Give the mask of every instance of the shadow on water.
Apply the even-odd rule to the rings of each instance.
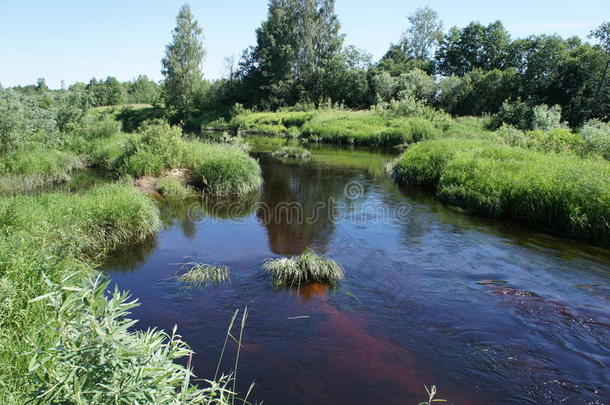
[[[240,387],[244,391],[252,380],[256,383],[253,397],[268,404],[372,404],[415,404],[425,399],[424,385],[437,384],[441,396],[456,404],[511,404],[602,403],[608,396],[610,350],[610,256],[608,250],[590,247],[530,230],[525,226],[466,215],[439,204],[428,191],[398,188],[383,172],[383,167],[395,154],[361,149],[311,146],[312,159],[304,162],[279,162],[267,154],[286,140],[257,143],[253,153],[263,168],[264,185],[260,193],[232,200],[191,200],[172,204],[160,203],[164,228],[155,238],[115,253],[105,266],[108,275],[122,288],[130,290],[143,304],[134,311],[140,328],[157,327],[169,330],[175,325],[197,353],[193,361],[195,372],[202,377],[213,375],[229,321],[234,310],[248,305],[250,312],[240,364]],[[347,278],[336,290],[317,283],[289,290],[272,288],[260,264],[269,257],[300,254],[308,247],[332,257],[345,268]],[[231,282],[208,288],[186,290],[173,279],[181,263],[188,261],[222,264],[231,268]]]

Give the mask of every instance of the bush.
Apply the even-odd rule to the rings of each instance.
[[[120,122],[116,120],[109,116],[102,116],[101,119],[95,120],[84,127],[83,132],[85,137],[94,139],[107,138],[115,135],[121,132],[122,126]]]
[[[536,150],[542,152],[552,152],[556,153],[563,152],[567,152],[578,155],[583,155],[584,143],[583,138],[579,135],[565,128],[557,128],[546,131],[536,130],[538,131],[522,131],[505,124],[490,137],[497,141],[513,146]]]
[[[520,100],[513,102],[506,100],[502,105],[499,111],[494,117],[492,124],[492,128],[498,128],[505,124],[510,125],[522,130],[535,130],[546,131],[559,128],[567,128],[567,125],[561,121],[561,106],[555,105],[550,107],[546,105],[540,105],[532,106]]]
[[[584,141],[584,147],[587,152],[594,155],[599,155],[610,161],[610,123],[605,123],[598,120],[590,120],[584,125],[580,131]]]
[[[561,121],[561,106],[557,105],[550,107],[546,105],[536,105],[532,111],[532,118],[531,129],[544,131],[561,128],[567,128],[567,125]]]
[[[444,202],[476,213],[523,220],[531,224],[559,233],[568,234],[582,239],[604,244],[610,243],[610,163],[584,159],[558,154],[550,155],[476,139],[443,139],[425,142],[415,145],[406,151],[394,168],[393,175],[398,182],[409,185],[425,185],[435,187],[437,195]]]
[[[98,277],[81,286],[50,285],[51,293],[36,299],[46,303],[50,317],[46,326],[56,328],[58,333],[49,346],[42,348],[33,355],[29,366],[31,395],[42,403],[89,403],[94,404],[117,403],[152,403],[175,404],[209,403],[214,397],[214,403],[226,404],[230,403],[231,393],[228,389],[229,378],[223,377],[203,390],[191,385],[192,372],[174,361],[192,356],[192,352],[174,331],[169,335],[161,331],[132,332],[131,328],[135,322],[127,317],[136,303],[129,300],[129,295],[116,290],[106,298],[109,282]]]

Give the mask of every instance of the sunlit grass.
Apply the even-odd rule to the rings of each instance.
[[[343,268],[337,263],[331,259],[318,255],[309,250],[300,255],[290,258],[271,259],[264,262],[263,267],[270,276],[276,286],[297,286],[315,282],[333,285],[345,278],[345,274]]]
[[[460,207],[470,212],[524,221],[544,229],[599,243],[610,243],[610,163],[602,160],[583,159],[565,154],[546,154],[530,150],[503,145],[479,139],[449,139],[427,141],[413,146],[406,151],[394,168],[393,175],[398,182],[413,186],[433,186],[440,200],[450,205]]]
[[[279,159],[291,159],[304,160],[310,158],[311,154],[308,150],[300,146],[285,146],[272,153],[272,156]]]
[[[179,276],[179,280],[196,287],[206,287],[225,282],[229,280],[229,268],[225,266],[197,263],[188,263],[183,266],[183,273]]]

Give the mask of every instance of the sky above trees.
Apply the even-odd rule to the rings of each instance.
[[[170,41],[177,11],[184,0],[148,0],[89,2],[66,0],[51,2],[40,0],[1,0],[0,5],[0,82],[5,86],[35,83],[37,78],[44,77],[51,88],[58,88],[63,79],[68,84],[78,81],[86,82],[92,77],[114,76],[121,80],[130,80],[143,73],[156,80],[161,79],[161,60],[166,44]],[[610,3],[606,0],[561,1],[553,0],[516,0],[509,2],[431,0],[411,2],[402,0],[338,0],[336,8],[347,43],[360,47],[371,53],[376,61],[386,52],[391,42],[396,42],[408,25],[407,16],[414,12],[416,8],[427,4],[438,12],[446,28],[456,25],[462,27],[475,19],[485,24],[500,19],[514,37],[523,37],[530,34],[557,33],[565,37],[575,35],[585,38],[588,33],[610,15]],[[244,49],[256,42],[255,31],[267,14],[267,0],[239,0],[232,2],[214,2],[207,0],[190,0],[193,12],[204,31],[207,57],[202,69],[207,79],[220,78],[224,71],[224,58],[233,55],[239,57]]]

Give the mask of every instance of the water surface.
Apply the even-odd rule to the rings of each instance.
[[[265,182],[261,192],[242,199],[242,204],[194,201],[162,206],[164,229],[150,241],[115,252],[106,265],[107,274],[123,289],[128,289],[143,304],[134,311],[141,328],[158,327],[170,330],[177,323],[180,333],[196,352],[193,365],[198,376],[213,376],[229,321],[235,309],[248,306],[249,314],[239,366],[239,386],[243,392],[252,381],[256,383],[252,397],[267,404],[413,404],[426,399],[424,385],[437,384],[440,396],[455,404],[602,404],[610,397],[610,252],[537,232],[523,226],[470,216],[443,207],[427,192],[398,188],[382,171],[393,154],[351,148],[316,147],[310,162],[279,162],[267,154],[279,145],[256,141],[253,153],[260,161]],[[266,258],[301,254],[307,247],[336,260],[346,268],[347,279],[335,291],[317,284],[287,291],[272,288],[260,265]],[[209,288],[189,289],[175,279],[182,263],[191,261],[221,264],[231,267],[231,282]],[[229,372],[235,350],[233,346],[222,368]],[[298,203],[302,218],[289,213]],[[287,210],[273,210],[282,203]]]

